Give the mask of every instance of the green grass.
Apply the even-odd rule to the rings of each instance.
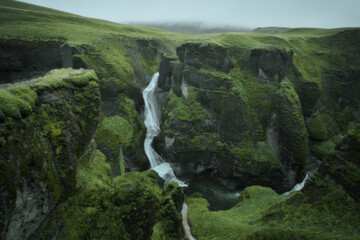
[[[28,88],[26,90],[24,88],[20,89],[13,90],[17,93],[21,93],[21,96],[17,96],[17,95],[5,90],[0,91],[0,109],[3,114],[3,119],[4,121],[5,117],[10,117],[16,119],[20,119],[29,115],[32,111],[32,106],[35,103],[37,96],[35,93]],[[28,94],[27,96],[25,92],[29,93]],[[26,91],[21,91],[24,90]]]
[[[155,28],[140,26],[132,26],[120,24],[98,19],[87,18],[64,12],[15,1],[2,1],[0,7],[1,16],[0,21],[1,37],[7,39],[34,39],[51,40],[65,37],[71,43],[90,44],[107,38],[105,37],[113,34],[124,35],[132,37],[147,38],[153,38],[153,36],[175,40],[188,38],[186,35],[171,33]],[[21,24],[21,31],[17,28],[13,28],[10,26],[18,26],[22,23],[31,22],[31,24]]]
[[[124,46],[124,41],[131,46],[134,41],[128,39],[144,39],[161,41],[173,52],[176,46],[184,42],[192,41],[199,42],[211,42],[226,46],[234,46],[242,48],[270,48],[274,47],[294,50],[294,61],[306,80],[320,83],[321,71],[335,64],[345,63],[343,49],[349,49],[350,44],[342,40],[342,34],[353,32],[355,36],[359,28],[321,29],[306,28],[290,29],[277,35],[250,33],[236,33],[208,34],[193,36],[168,32],[155,28],[120,24],[98,19],[87,18],[63,12],[14,1],[1,1],[0,6],[0,39],[5,40],[13,39],[31,41],[62,41],[73,47],[86,46],[93,47],[90,61],[97,74],[101,73],[104,82],[115,73],[123,79],[132,79],[133,71],[131,64],[126,56],[128,51]],[[142,59],[144,65],[152,71],[157,71],[150,59]],[[99,57],[102,62],[109,66],[106,71],[97,67],[95,59]],[[137,83],[125,80],[133,85]],[[111,69],[116,72],[107,72]],[[356,43],[356,38],[352,40]]]
[[[47,89],[54,89],[67,86],[84,87],[91,81],[98,81],[96,74],[92,71],[82,69],[78,70],[70,69],[55,69],[51,71],[43,77],[41,77],[24,82],[12,84],[7,84],[1,85],[0,92],[0,119],[4,120],[8,117],[15,119],[20,119],[29,116],[34,109],[38,97],[38,93]]]
[[[258,186],[253,186],[244,190],[240,197],[244,200],[239,202],[236,206],[229,210],[221,211],[208,211],[209,204],[205,198],[192,197],[188,198],[189,208],[189,218],[191,225],[192,233],[199,239],[245,239],[245,237],[254,231],[257,226],[254,226],[255,222],[261,218],[263,212],[274,203],[284,200],[284,197],[280,196],[271,189]]]

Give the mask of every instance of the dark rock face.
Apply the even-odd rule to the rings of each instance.
[[[177,60],[177,58],[165,56],[163,55],[162,54],[159,68],[159,72],[158,87],[161,89],[165,91],[169,91],[171,87],[171,76],[173,71],[171,61]]]
[[[176,52],[181,62],[192,67],[199,68],[203,65],[213,68],[218,71],[221,71],[227,73],[233,68],[232,64],[229,57],[229,51],[227,48],[218,46],[219,45],[208,43],[186,43],[177,48]]]
[[[360,72],[352,69],[343,69],[339,70],[333,70],[327,71],[322,74],[322,83],[324,94],[327,99],[328,105],[337,105],[336,108],[341,111],[347,107],[355,108],[356,110],[360,109],[360,99],[359,95],[360,89],[360,82],[359,80]]]
[[[56,42],[28,42],[20,41],[18,42],[13,40],[9,41],[3,40],[0,43],[0,83],[10,83],[28,80],[32,78],[42,76],[52,69],[63,68],[76,68],[85,67],[85,64],[74,55],[78,54],[78,50],[67,45]]]
[[[30,182],[29,184],[27,179],[21,179],[20,187],[17,191],[16,202],[15,204],[16,206],[12,214],[8,227],[8,231],[6,235],[6,239],[26,239],[34,232],[50,211],[54,206],[54,204],[50,202],[49,194],[44,183],[40,181],[36,183],[37,182]]]
[[[0,202],[0,213],[1,217],[0,228],[1,239],[26,239],[35,231],[37,227],[58,202],[64,200],[74,191],[76,184],[76,175],[77,161],[92,138],[99,120],[100,102],[100,95],[98,86],[95,81],[91,81],[85,86],[78,87],[66,84],[62,86],[42,89],[33,86],[38,96],[33,112],[25,118],[17,120],[8,117],[0,127],[1,136],[0,153],[0,167],[1,171],[0,184],[1,193]]]
[[[268,82],[281,82],[287,74],[288,70],[292,65],[293,53],[292,51],[288,52],[284,50],[280,49],[253,49],[251,51],[250,58],[249,62],[251,71],[258,76],[261,81]]]

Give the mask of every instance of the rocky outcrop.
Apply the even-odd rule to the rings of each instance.
[[[358,124],[348,131],[348,132],[345,136],[335,147],[334,151],[330,150],[327,154],[315,175],[313,181],[309,183],[306,189],[310,189],[318,186],[318,182],[315,180],[322,181],[331,182],[335,183],[347,192],[352,197],[359,202],[360,200],[360,161],[359,163],[360,155],[360,125]]]
[[[219,46],[215,44],[209,43],[185,43],[178,47],[176,51],[177,56],[178,56],[180,61],[185,64],[197,68],[199,68],[203,66],[207,66],[216,70],[227,73],[234,67],[230,59],[230,53],[228,48]]]
[[[286,79],[279,84],[279,88],[275,93],[274,100],[274,119],[275,117],[273,132],[268,136],[268,141],[273,151],[281,163],[283,170],[286,174],[287,178],[286,181],[290,187],[303,179],[304,175],[302,172],[304,170],[308,153],[308,135],[301,109],[300,101],[291,83]]]
[[[53,41],[18,41],[11,39],[13,40],[0,40],[0,84],[18,82],[45,75],[49,71],[52,69],[63,68],[82,68],[86,66],[80,58],[78,57],[81,52],[79,50],[64,43]]]
[[[14,85],[0,92],[1,110],[5,115],[5,119],[0,125],[0,168],[2,173],[0,177],[1,198],[0,209],[1,218],[0,227],[2,239],[27,239],[36,229],[57,203],[65,199],[74,192],[76,184],[75,179],[78,159],[81,155],[93,136],[99,120],[100,98],[97,76],[91,71],[66,69],[53,71],[44,78],[30,82]],[[26,106],[29,111],[22,111]]]
[[[150,170],[142,173],[136,172],[127,173],[113,179],[109,165],[106,161],[106,156],[96,149],[95,142],[92,142],[84,155],[80,160],[77,172],[77,192],[65,201],[59,204],[43,222],[30,239],[67,239],[78,238],[125,239],[171,239],[182,239],[182,232],[180,210],[183,199],[182,189],[174,182],[163,186],[164,182],[155,171]]]
[[[287,51],[280,49],[274,48],[272,49],[255,49],[251,50],[249,62],[250,68],[253,74],[258,75],[260,82],[273,82],[277,83],[283,80],[287,74],[289,69],[293,66],[293,51]]]
[[[244,51],[240,49],[231,49],[213,44],[188,43],[181,46],[176,50],[180,60],[163,57],[159,79],[163,79],[163,83],[159,85],[159,90],[168,92],[163,108],[162,117],[162,136],[156,140],[155,146],[172,164],[176,173],[181,177],[190,178],[206,172],[211,174],[228,187],[235,188],[256,184],[270,186],[280,192],[290,188],[298,181],[303,178],[303,171],[308,149],[307,134],[301,109],[301,104],[292,84],[285,78],[287,73],[292,66],[292,53],[281,50],[262,50]],[[255,65],[263,69],[272,80],[267,82],[259,79],[258,73],[249,76],[249,80],[243,81],[239,71],[246,72],[251,72]],[[257,78],[257,82],[273,93],[260,92],[256,89],[247,88],[246,83]],[[252,100],[248,98],[256,98],[261,96],[271,102],[267,107],[259,106],[258,102],[265,99]],[[274,113],[277,119],[273,124],[271,118]],[[244,53],[247,54],[247,61],[244,60]]]

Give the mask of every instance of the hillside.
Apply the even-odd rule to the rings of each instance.
[[[0,4],[0,190],[0,239],[184,239],[184,230],[181,221],[181,209],[184,202],[189,204],[188,215],[192,233],[198,239],[358,239],[360,235],[360,111],[360,44],[360,28],[322,29],[303,28],[291,29],[265,28],[256,32],[186,35],[143,26],[124,25],[98,19],[92,19],[16,1],[2,0]],[[155,72],[159,73],[154,102],[161,131],[152,144],[153,148],[172,168],[176,176],[190,186],[183,188],[174,182],[165,182],[150,166],[144,147],[147,129],[144,123],[145,104],[142,93]],[[282,195],[304,180],[306,175],[309,179],[302,189],[286,196]]]

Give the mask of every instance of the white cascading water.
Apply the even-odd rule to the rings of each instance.
[[[147,129],[146,140],[145,138],[144,146],[145,152],[150,162],[151,169],[155,170],[159,175],[162,178],[167,182],[174,181],[178,183],[182,187],[188,186],[184,182],[180,180],[175,176],[174,172],[169,163],[165,162],[161,156],[153,149],[152,144],[153,140],[160,132],[160,126],[159,121],[160,111],[155,94],[155,90],[157,86],[159,75],[158,71],[152,77],[151,81],[148,85],[143,92],[143,96],[145,104],[145,109],[144,116],[145,118],[144,123]]]
[[[301,183],[296,184],[291,190],[282,194],[283,196],[287,196],[291,193],[295,191],[300,191],[304,186],[308,179],[310,178],[308,174],[307,173],[304,179]]]

